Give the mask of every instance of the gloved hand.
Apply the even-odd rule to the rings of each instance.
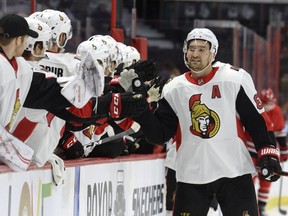
[[[111,118],[116,118],[135,117],[140,115],[144,112],[149,109],[147,101],[144,95],[143,94],[139,94],[128,92],[124,93],[109,93],[105,95],[98,98],[98,102],[94,105],[98,107],[94,109],[96,113],[96,114],[101,115],[106,114],[111,116]]]
[[[279,150],[274,147],[264,147],[258,151],[258,156],[260,164],[261,174],[266,181],[268,181],[272,182],[277,181],[280,177],[281,176],[276,174],[276,173],[282,170],[281,167],[279,160]]]
[[[114,77],[106,86],[105,84],[104,90],[104,94],[111,93],[121,93],[125,92],[125,88],[124,90],[123,88],[120,84],[119,81],[119,77]]]
[[[51,163],[52,167],[52,174],[55,185],[58,186],[60,184],[64,184],[66,180],[67,176],[66,175],[66,169],[64,163],[64,161],[60,158],[54,154],[52,154],[48,161],[49,162]]]
[[[134,154],[139,147],[140,147],[139,142],[138,144],[139,139],[134,138],[128,135],[127,135],[123,137],[123,141],[126,147],[126,151],[124,151],[125,155],[132,154]]]
[[[59,141],[58,145],[64,152],[65,157],[66,155],[66,159],[74,159],[82,157],[84,154],[84,150],[83,146],[78,140],[75,136],[74,134],[69,131],[66,130],[63,135]]]
[[[121,86],[125,91],[126,92],[133,92],[133,88],[132,87],[134,78],[138,78],[138,74],[136,74],[134,69],[128,69],[130,70],[125,69],[120,73],[120,77],[118,78],[119,82],[119,83]]]
[[[148,102],[157,102],[159,100],[164,86],[168,81],[169,80],[168,77],[164,77],[159,75],[150,82],[147,87],[148,91],[149,99],[148,97]]]
[[[288,157],[288,146],[283,146],[279,145],[280,153],[280,162],[282,162],[287,161]]]
[[[157,62],[153,60],[147,60],[143,61],[139,61],[134,64],[128,68],[133,68],[135,71],[144,82],[147,81],[149,81],[156,77],[159,73],[159,67]]]

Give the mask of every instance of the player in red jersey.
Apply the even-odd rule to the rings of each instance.
[[[270,119],[273,124],[274,132],[277,142],[278,146],[277,146],[280,150],[280,161],[282,162],[287,160],[288,154],[288,148],[286,144],[286,139],[285,122],[283,113],[281,109],[278,104],[272,89],[268,88],[269,89],[264,89],[260,92],[259,96],[262,102],[266,112]],[[259,210],[261,216],[265,216],[265,207],[267,203],[269,197],[269,193],[271,185],[271,182],[267,181],[259,174],[259,179],[258,200]],[[259,167],[258,158],[253,142],[250,136],[248,134],[247,139],[247,146],[251,156],[255,165],[255,166]],[[255,181],[256,184],[256,178]]]

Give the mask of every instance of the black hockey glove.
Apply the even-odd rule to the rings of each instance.
[[[135,117],[140,115],[144,112],[149,109],[147,101],[144,95],[128,92],[124,93],[109,93],[103,96],[99,97],[97,102],[95,106],[98,106],[94,109],[96,113],[97,114],[101,115],[105,114],[109,115],[112,118],[116,118]]]
[[[165,77],[161,75],[160,75],[156,77],[148,84],[147,89],[149,90],[151,88],[159,88],[159,92],[161,95],[164,85],[168,82],[169,78],[170,77]]]
[[[117,67],[114,72],[114,76],[120,76],[120,73],[123,71],[124,67],[124,63],[120,63]]]
[[[128,135],[123,137],[123,141],[126,147],[125,151],[124,152],[125,155],[134,154],[139,147],[138,140],[139,142],[139,138],[137,139],[138,138],[133,138],[133,137]]]
[[[119,81],[120,80],[116,77],[112,79],[109,83],[104,86],[104,92],[102,93],[106,94],[110,92],[111,93],[121,93],[125,92],[125,89],[120,85]]]
[[[65,131],[63,135],[59,141],[58,146],[59,147],[64,151],[64,155],[66,156],[66,159],[74,159],[82,157],[84,154],[84,150],[83,146],[78,140],[75,136],[74,134],[69,131]]]
[[[266,181],[268,181],[272,182],[277,181],[280,177],[281,176],[277,174],[277,172],[282,171],[281,166],[279,160],[279,150],[274,147],[267,147],[260,149],[258,152],[258,156],[260,164],[261,174]]]
[[[169,78],[170,77],[166,77],[159,75],[150,82],[147,87],[147,92],[149,96],[148,102],[157,102],[160,98],[164,85],[168,82]]]
[[[137,62],[133,65],[128,68],[133,68],[135,71],[144,82],[147,81],[149,81],[156,77],[159,73],[159,67],[157,62],[153,60],[147,60],[143,61],[139,61]]]

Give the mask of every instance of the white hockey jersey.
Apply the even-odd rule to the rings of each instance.
[[[248,131],[252,133],[259,150],[264,145],[270,146],[271,140],[266,130],[272,131],[272,126],[266,120],[268,117],[264,110],[255,88],[251,77],[246,71],[234,67],[228,64],[218,64],[219,66],[213,68],[212,72],[206,76],[198,79],[192,78],[190,71],[175,78],[163,87],[162,98],[159,102],[159,106],[155,113],[147,112],[135,119],[141,126],[141,128],[148,140],[155,143],[163,143],[174,136],[177,130],[178,139],[177,144],[176,173],[177,181],[192,184],[206,184],[225,177],[232,178],[246,174],[252,173],[256,173],[252,160],[246,147],[243,132],[243,124]]]
[[[31,66],[21,57],[17,57],[13,60],[17,65],[17,69],[15,70],[5,57],[0,53],[0,76],[2,77],[0,80],[0,123],[9,130],[12,126],[13,128],[14,121],[22,107],[28,93],[31,83],[33,74],[33,70]]]
[[[63,128],[65,124],[65,121],[57,117],[45,110],[41,109],[34,109],[23,107],[22,108],[17,117],[13,126],[10,130],[12,133],[14,135],[24,142],[35,151],[32,160],[38,167],[42,167],[46,163],[53,153],[58,144],[63,132]],[[43,72],[47,77],[56,77],[55,74]],[[35,62],[27,61],[31,66],[35,66]]]
[[[227,177],[231,178],[250,173],[255,173],[255,169],[252,160],[244,143],[238,133],[237,122],[236,101],[240,88],[243,88],[254,107],[260,114],[264,112],[263,106],[259,106],[256,96],[256,91],[251,77],[247,72],[242,69],[234,69],[230,64],[225,64],[216,68],[207,76],[197,80],[191,77],[191,73],[189,72],[175,78],[163,88],[163,96],[174,111],[178,117],[181,130],[181,143],[177,148],[176,175],[177,181],[196,184],[203,184],[215,181],[220,178]]]
[[[38,63],[43,69],[47,71],[52,72],[58,77],[68,77],[74,75],[75,70],[77,65],[80,61],[79,60],[75,58],[75,54],[71,53],[61,53],[45,52],[45,57],[41,59]]]

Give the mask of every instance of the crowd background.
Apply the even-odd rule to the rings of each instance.
[[[181,74],[187,71],[182,58],[182,43],[189,28],[196,27],[208,27],[217,34],[221,48],[217,56],[217,60],[227,62],[243,68],[251,74],[258,92],[265,88],[271,88],[274,92],[283,111],[286,121],[288,117],[288,34],[288,4],[285,0],[281,1],[266,1],[256,0],[252,3],[248,1],[224,1],[218,0],[192,1],[152,0],[117,0],[116,15],[116,27],[124,29],[124,44],[130,44],[132,30],[132,9],[135,8],[137,12],[136,31],[136,36],[148,38],[148,58],[157,60],[162,72]],[[65,12],[72,22],[73,30],[73,37],[68,42],[64,51],[75,53],[77,46],[92,35],[99,34],[103,35],[109,34],[111,19],[111,1],[97,0],[36,0],[36,11],[41,11],[47,9],[55,9]],[[16,13],[25,16],[31,15],[31,1],[25,0],[2,1],[0,15],[8,13]]]
[[[116,17],[116,24],[117,28],[123,28],[125,39],[125,45],[130,43],[132,29],[132,8],[135,7],[137,11],[137,21],[136,32],[137,36],[147,37],[148,41],[148,57],[158,60],[163,66],[172,59],[175,64],[182,72],[186,71],[181,55],[178,54],[182,52],[182,42],[187,30],[198,24],[197,21],[216,21],[220,27],[216,31],[222,48],[218,55],[220,61],[232,62],[236,66],[241,66],[252,74],[256,73],[260,76],[277,78],[272,84],[265,81],[265,78],[256,82],[256,87],[259,91],[263,88],[271,87],[279,98],[279,102],[285,113],[287,113],[287,105],[288,97],[285,93],[288,89],[288,66],[287,62],[288,52],[288,45],[287,41],[288,33],[288,4],[284,1],[265,1],[257,0],[252,3],[247,1],[230,1],[221,2],[220,0],[200,1],[181,1],[147,0],[143,1],[125,0],[117,0]],[[36,10],[55,9],[65,12],[72,21],[73,27],[73,38],[68,43],[66,47],[66,51],[71,52],[75,52],[77,45],[84,40],[95,34],[109,34],[111,13],[111,1],[91,0],[75,1],[77,0],[54,0],[50,1],[44,0],[36,0]],[[25,0],[11,0],[2,2],[1,13],[13,12],[30,14],[31,1]],[[239,33],[238,37],[232,38],[227,36],[235,33],[235,28],[233,28],[231,22],[236,22],[246,31],[250,32],[246,39],[243,37],[243,33]],[[255,55],[260,56],[267,56],[268,59],[255,58]],[[260,72],[267,69],[269,75]],[[246,46],[242,44],[245,40],[248,42]],[[255,36],[259,39],[255,43]],[[246,59],[243,59],[246,51]],[[230,23],[223,23],[223,20]],[[244,49],[239,49],[242,45]],[[252,78],[257,78],[256,75]]]

